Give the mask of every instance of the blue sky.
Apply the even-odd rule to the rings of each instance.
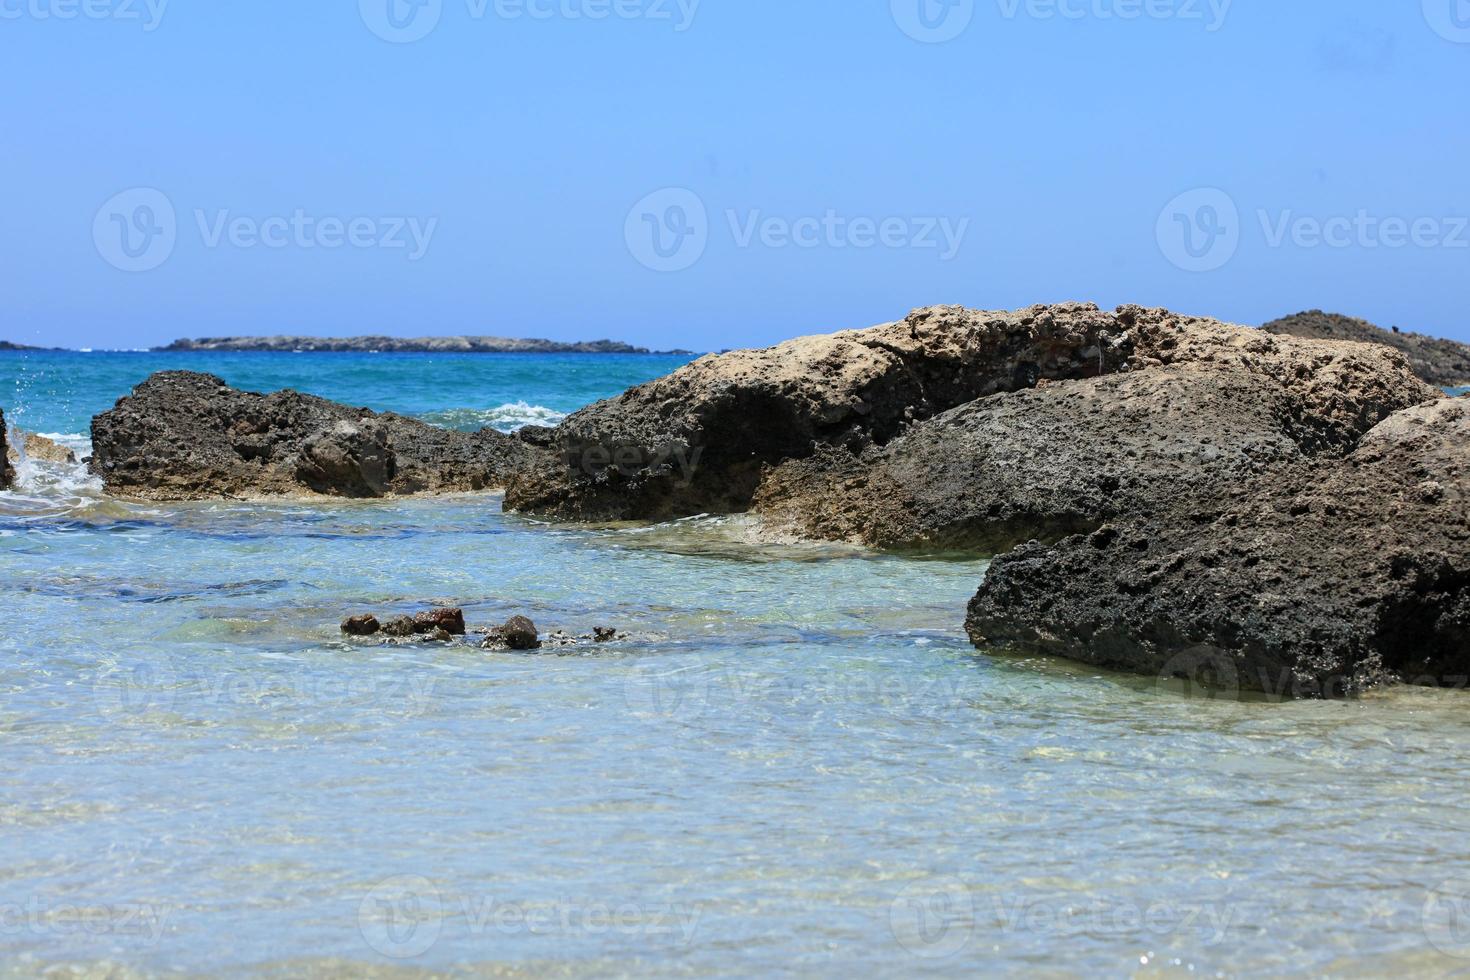
[[[612,337],[656,347],[715,349],[879,322],[940,301],[997,309],[1065,299],[1145,303],[1251,323],[1317,306],[1469,341],[1470,218],[1470,0],[786,0],[418,0],[312,0],[0,0],[0,126],[5,134],[0,339],[70,346],[129,347],[224,333],[488,333],[573,339]]]

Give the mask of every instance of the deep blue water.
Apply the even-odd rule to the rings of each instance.
[[[1012,976],[1439,975],[1470,966],[1469,712],[1463,691],[1392,690],[1354,702],[1277,704],[1209,700],[1171,682],[1112,676],[1054,661],[982,656],[967,645],[960,624],[987,563],[904,559],[843,547],[770,543],[747,518],[704,518],[655,527],[557,528],[502,513],[498,494],[377,502],[139,503],[106,498],[80,468],[26,462],[17,491],[0,494],[0,975],[95,976]],[[257,391],[290,385],[319,395],[465,425],[546,420],[674,367],[679,359],[619,356],[184,355],[0,353],[0,404],[14,423],[63,435],[82,452],[88,419],[156,368],[202,369]],[[337,625],[348,612],[409,613],[436,601],[461,604],[472,628],[530,614],[544,632],[618,626],[626,640],[530,655],[344,640]]]

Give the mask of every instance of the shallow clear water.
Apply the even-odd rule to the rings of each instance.
[[[21,490],[0,496],[0,973],[35,974],[60,964],[91,974],[214,974],[889,975],[994,972],[1020,975],[1437,974],[1470,968],[1470,818],[1462,774],[1470,760],[1470,693],[1411,689],[1344,703],[1227,703],[1055,662],[977,655],[959,628],[985,562],[902,559],[838,547],[766,545],[746,519],[706,518],[653,528],[556,528],[501,514],[495,494],[386,503],[136,504],[105,499],[73,469],[26,463]],[[167,356],[167,365],[199,367],[261,391],[284,383],[349,401],[425,414],[521,403],[562,411],[667,369],[655,359],[484,359],[452,366],[414,357],[362,364],[350,355]],[[472,627],[526,612],[546,631],[618,626],[627,640],[536,655],[345,642],[336,624],[349,611],[410,612],[438,599],[463,604]],[[0,406],[32,428],[70,434],[158,364],[148,355],[0,355]]]

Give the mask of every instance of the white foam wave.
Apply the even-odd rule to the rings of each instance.
[[[423,421],[447,428],[468,431],[489,427],[505,432],[513,432],[529,425],[555,426],[565,419],[566,414],[549,408],[520,401],[488,409],[451,409],[426,413],[420,416]]]

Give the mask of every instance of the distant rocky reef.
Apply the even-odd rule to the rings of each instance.
[[[1274,334],[1319,340],[1341,340],[1379,344],[1397,349],[1405,355],[1412,369],[1422,380],[1440,387],[1470,387],[1470,345],[1410,332],[1400,331],[1398,327],[1386,330],[1364,320],[1334,313],[1312,310],[1279,319],[1263,325],[1262,329]]]
[[[230,337],[182,339],[154,350],[164,351],[364,352],[409,353],[608,353],[642,354],[655,353],[688,354],[688,351],[655,352],[616,341],[604,340],[569,343],[538,339],[516,339],[487,336],[465,336],[410,338],[379,336],[363,336],[347,338],[328,338],[297,336],[273,336],[269,337]]]

